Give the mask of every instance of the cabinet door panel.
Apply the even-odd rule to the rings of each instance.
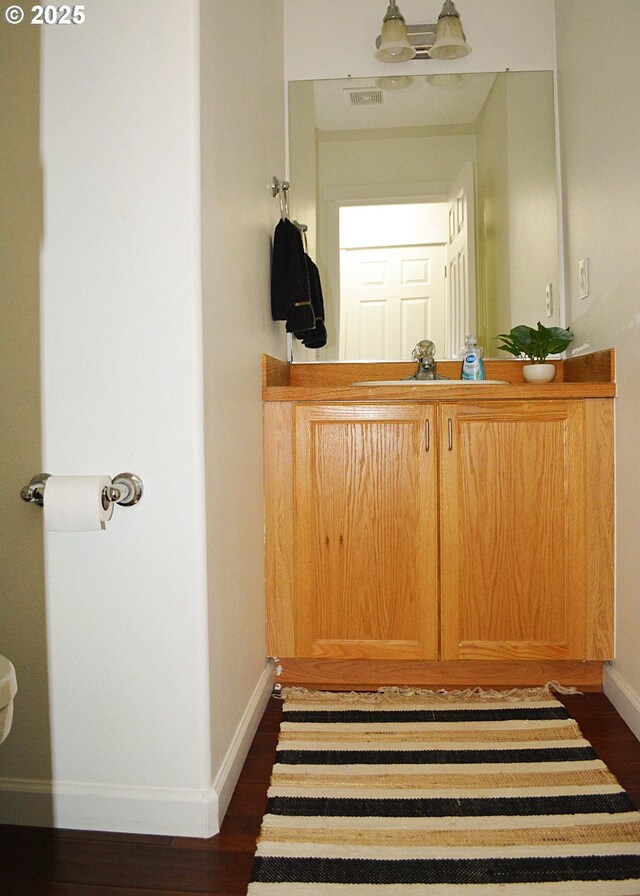
[[[487,402],[480,405],[442,405],[441,422],[448,435],[441,447],[441,589],[444,659],[579,659],[585,657],[586,590],[585,585],[584,462],[584,409],[581,401],[565,402],[555,400],[530,402]]]
[[[294,466],[295,506],[294,558],[295,576],[295,631],[297,657],[432,659],[437,656],[437,544],[435,450],[433,442],[434,407],[377,405],[297,406],[294,412],[295,461]]]

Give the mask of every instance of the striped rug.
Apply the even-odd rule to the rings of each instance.
[[[473,896],[640,896],[640,814],[548,687],[507,692],[425,692],[390,689],[375,693],[337,694],[286,689],[278,748],[248,896]]]

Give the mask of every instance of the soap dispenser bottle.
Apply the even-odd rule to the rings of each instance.
[[[461,353],[463,359],[461,375],[462,380],[472,380],[477,381],[485,379],[485,373],[484,364],[482,358],[482,347],[478,346],[476,338],[474,334],[469,334],[465,340],[465,346]]]

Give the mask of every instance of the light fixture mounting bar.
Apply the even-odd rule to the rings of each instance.
[[[409,43],[416,51],[415,59],[430,59],[429,51],[435,42],[436,34],[436,23],[432,24],[425,24],[407,25],[407,38]],[[381,34],[376,38],[376,47],[379,48],[381,41]]]

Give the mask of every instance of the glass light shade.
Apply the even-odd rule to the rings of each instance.
[[[414,80],[412,76],[404,75],[380,77],[376,79],[376,86],[383,90],[387,90],[387,91],[404,89],[410,86]]]
[[[456,88],[463,84],[466,80],[466,76],[461,73],[443,73],[439,74],[426,75],[426,80],[429,85],[439,90],[451,90]]]
[[[383,62],[404,62],[413,58],[416,54],[416,50],[409,43],[407,36],[407,28],[403,19],[391,18],[383,22],[380,45],[375,54],[377,59]]]
[[[455,59],[464,57],[471,53],[471,48],[466,42],[460,18],[456,15],[444,15],[438,19],[436,30],[436,41],[429,51],[431,57],[439,59]]]

